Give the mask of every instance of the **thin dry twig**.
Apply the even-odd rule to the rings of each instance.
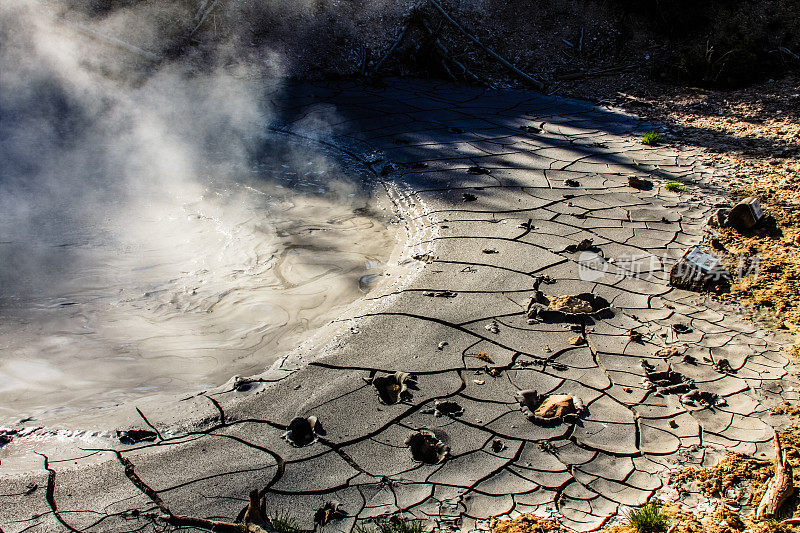
[[[519,69],[507,60],[485,45],[476,37],[470,33],[444,10],[442,6],[435,0],[428,0],[441,14],[446,20],[470,40],[481,48],[487,53],[493,57],[519,77],[539,90],[544,90],[545,86],[543,82],[532,77]]]

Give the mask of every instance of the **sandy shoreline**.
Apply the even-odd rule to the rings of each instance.
[[[351,308],[352,317],[335,337],[325,332],[261,377],[274,382],[187,398],[173,406],[138,405],[159,436],[131,445],[114,445],[177,513],[235,519],[252,487],[263,491],[269,508],[289,512],[310,529],[314,512],[327,501],[339,500],[346,515],[325,528],[348,531],[356,521],[398,512],[435,520],[442,528],[481,530],[487,517],[525,511],[557,517],[574,530],[594,530],[626,506],[639,504],[660,490],[664,474],[675,464],[703,464],[725,450],[757,455],[770,453],[770,406],[798,397],[779,340],[741,319],[732,308],[666,286],[666,272],[686,249],[702,241],[704,221],[717,204],[726,201],[718,173],[696,152],[673,147],[645,148],[636,137],[648,125],[616,111],[522,91],[493,91],[400,80],[378,89],[347,83],[297,87],[282,102],[286,124],[322,105],[336,108],[335,135],[386,180],[409,184],[390,193],[409,223],[408,246],[397,248],[392,260],[413,271],[378,287],[372,308]],[[53,511],[74,527],[113,532],[148,526],[146,512],[153,504],[127,480],[111,445],[37,447],[33,438],[30,450],[47,451],[53,480],[37,454],[15,459],[13,444],[0,450],[0,474],[6,486],[0,520],[5,531],[63,529]],[[610,301],[614,317],[584,323],[585,344],[573,345],[570,323],[529,320],[524,312],[540,275],[547,295],[593,292]],[[588,408],[579,422],[541,428],[523,416],[514,394],[525,389],[578,396]],[[709,407],[686,405],[674,394],[657,395],[643,385],[642,360],[661,370],[670,368],[722,400]],[[409,401],[382,405],[368,379],[400,371],[415,374],[418,382]],[[415,462],[405,444],[409,434],[430,427],[450,451],[440,464]],[[311,446],[295,448],[281,438],[293,417],[316,415],[325,430]],[[586,272],[581,256],[566,249],[587,237],[604,253],[602,271]],[[648,192],[627,187],[631,174],[654,181]],[[661,187],[672,178],[686,183],[688,193],[669,193]],[[462,413],[437,416],[436,406],[456,402]],[[734,371],[719,372],[712,361],[726,358]],[[642,333],[642,343],[629,340],[630,329]]]

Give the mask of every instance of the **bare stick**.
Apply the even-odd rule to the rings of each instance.
[[[194,527],[221,533],[266,533],[266,529],[248,520],[257,519],[263,519],[265,511],[263,502],[259,504],[257,496],[258,492],[254,491],[256,495],[255,502],[252,492],[245,521],[241,523],[232,523],[174,514],[155,490],[142,480],[136,472],[134,466],[129,459],[125,458],[118,452],[114,452],[124,467],[124,473],[133,484],[157,506],[163,514],[161,519],[171,525],[178,527]]]
[[[402,29],[398,37],[393,44],[375,66],[373,70],[373,74],[378,72],[378,71],[386,60],[390,57],[397,47],[403,40],[407,32],[408,27],[406,24]]]
[[[145,50],[121,40],[110,36],[105,35],[85,25],[69,21],[65,19],[60,19],[61,22],[87,35],[96,39],[113,45],[153,61],[161,61],[163,57],[154,53]]]
[[[219,2],[219,0],[215,0],[202,15],[197,23],[195,27],[191,32],[190,35],[193,35],[203,24],[208,15],[210,14]]]
[[[521,78],[540,90],[544,90],[545,86],[543,82],[534,78],[520,70],[504,58],[482,43],[474,36],[468,32],[455,20],[448,14],[436,0],[429,0],[432,5],[441,13],[444,18],[463,34],[490,55],[496,59],[507,68]]]
[[[774,431],[774,443],[776,452],[775,469],[775,475],[769,480],[766,491],[760,502],[756,512],[756,520],[762,520],[775,516],[783,503],[790,497],[794,490],[792,468],[788,461],[786,453],[782,451],[778,435]]]
[[[427,33],[431,36],[439,54],[443,59],[441,63],[447,74],[456,82],[456,78],[446,64],[446,61],[450,61],[461,70],[463,75],[470,77],[479,83],[482,81],[479,77],[468,69],[464,64],[453,58],[448,48],[436,36],[435,32],[430,27],[423,18],[421,21],[423,27]]]

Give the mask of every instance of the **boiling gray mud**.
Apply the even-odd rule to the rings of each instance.
[[[389,213],[378,207],[377,189],[314,145],[271,137],[258,160],[246,168],[213,166],[215,175],[201,176],[172,190],[139,190],[136,203],[122,201],[99,218],[71,218],[69,204],[56,208],[38,224],[58,229],[34,245],[20,242],[28,231],[2,236],[0,255],[6,262],[18,254],[32,255],[37,268],[13,273],[13,282],[0,285],[0,424],[17,422],[21,417],[68,414],[111,405],[159,392],[191,393],[226,382],[231,376],[259,373],[364,294],[383,273],[384,264],[396,242]],[[3,228],[13,228],[13,213],[3,213]]]

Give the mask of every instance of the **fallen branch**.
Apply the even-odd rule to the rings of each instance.
[[[388,58],[393,54],[395,50],[402,41],[406,35],[408,28],[408,24],[402,28],[402,29],[398,37],[389,49],[384,55],[378,62],[373,69],[373,74],[377,73],[378,71]]]
[[[634,69],[635,65],[623,66],[613,67],[591,71],[574,72],[556,76],[556,79],[566,81],[594,77],[598,77],[610,74],[629,71]]]
[[[774,443],[776,452],[775,467],[775,474],[769,481],[767,485],[767,489],[758,506],[756,513],[756,520],[762,520],[775,516],[783,503],[791,496],[794,491],[792,468],[788,460],[786,452],[782,451],[778,435],[774,431]]]
[[[450,16],[436,0],[428,0],[442,15],[442,16],[464,35],[507,68],[519,77],[533,86],[540,90],[544,90],[545,86],[543,82],[532,77],[519,69],[504,58],[482,43],[473,35],[466,30],[454,19]]]
[[[124,472],[130,481],[159,508],[162,514],[160,519],[170,525],[177,527],[188,527],[199,528],[220,533],[268,533],[266,529],[259,524],[270,524],[266,515],[266,505],[264,500],[260,498],[257,489],[250,492],[250,501],[241,523],[232,523],[174,514],[155,490],[142,480],[135,471],[134,466],[129,459],[121,456],[120,452],[115,452],[118,458],[124,467]]]
[[[113,45],[153,61],[160,61],[164,58],[157,54],[148,51],[116,38],[105,35],[87,26],[64,19],[58,19],[64,24],[71,27],[88,36]]]
[[[433,39],[433,43],[442,59],[441,64],[447,74],[455,81],[457,81],[457,79],[445,62],[449,61],[459,68],[464,76],[468,76],[479,83],[482,81],[479,77],[468,69],[464,64],[452,57],[452,55],[449,50],[436,35],[424,19],[420,21],[423,28],[430,36]]]
[[[190,33],[190,36],[194,34],[201,27],[208,16],[214,9],[219,2],[219,0],[215,0],[202,14],[199,19],[199,20],[194,28]],[[197,14],[194,18],[197,19]]]

